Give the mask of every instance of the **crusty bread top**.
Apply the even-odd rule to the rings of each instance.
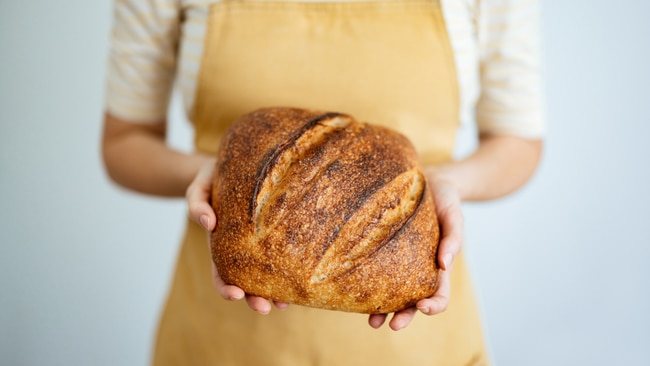
[[[418,164],[417,154],[405,136],[388,129],[360,122],[345,114],[286,108],[260,109],[244,116],[234,123],[224,137],[218,150],[212,197],[212,203],[218,218],[217,228],[212,236],[213,257],[223,281],[240,286],[248,293],[279,301],[321,308],[366,313],[388,313],[411,306],[419,299],[430,296],[436,289],[439,271],[436,259],[439,231],[432,198]]]

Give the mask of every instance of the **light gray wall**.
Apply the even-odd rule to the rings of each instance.
[[[518,194],[496,203],[467,205],[467,248],[481,302],[490,346],[497,365],[650,365],[650,145],[647,141],[650,134],[650,3],[644,0],[611,2],[580,0],[550,0],[543,3],[546,88],[549,128],[544,161],[535,179]],[[98,145],[110,9],[109,0],[11,1],[0,1],[0,365],[143,365],[148,361],[155,325],[171,274],[185,215],[183,202],[142,197],[121,190],[107,182],[100,165]],[[187,149],[191,136],[176,101],[173,113],[173,145]]]

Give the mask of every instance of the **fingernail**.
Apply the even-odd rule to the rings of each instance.
[[[443,260],[444,268],[444,270],[448,270],[450,267],[451,263],[453,259],[451,254],[447,254]]]
[[[421,306],[423,307],[418,307],[418,310],[425,314],[429,314],[430,310],[430,308],[426,306]]]
[[[199,220],[201,224],[201,225],[205,230],[209,230],[209,217],[206,215],[202,215]]]

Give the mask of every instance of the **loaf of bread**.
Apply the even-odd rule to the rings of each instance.
[[[219,220],[211,239],[212,257],[223,280],[240,287],[247,293],[278,301],[325,309],[373,314],[394,312],[412,306],[419,300],[432,295],[438,285],[439,271],[436,258],[439,230],[432,197],[425,183],[414,148],[405,136],[389,129],[357,121],[349,115],[288,108],[269,108],[255,111],[238,119],[225,134],[218,149],[211,203]]]

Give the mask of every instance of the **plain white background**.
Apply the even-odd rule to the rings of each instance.
[[[546,100],[549,131],[543,163],[534,180],[516,195],[494,203],[466,205],[467,246],[493,357],[497,365],[650,365],[650,20],[650,1],[549,0],[543,3],[543,34]],[[0,365],[144,365],[148,362],[155,326],[171,274],[186,212],[182,201],[149,198],[126,192],[107,182],[100,163],[99,144],[105,63],[111,15],[111,1],[47,0],[15,1],[0,1]],[[191,137],[177,102],[172,112],[173,145],[186,149]]]

